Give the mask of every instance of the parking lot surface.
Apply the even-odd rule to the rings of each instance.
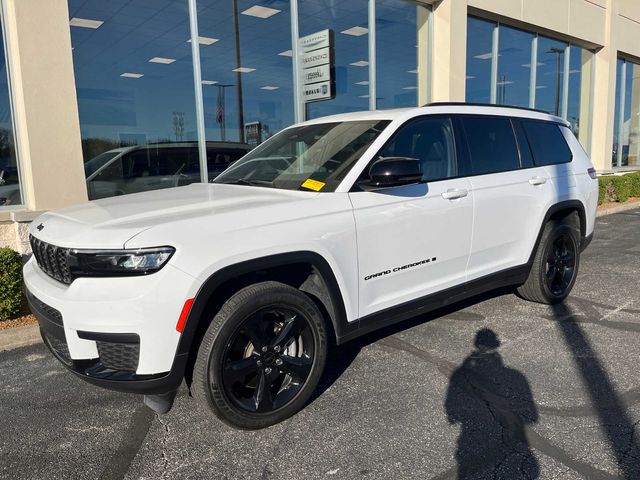
[[[328,369],[316,397],[303,411],[283,423],[261,431],[238,431],[226,426],[198,406],[183,387],[171,412],[160,417],[142,405],[141,397],[107,391],[91,386],[67,373],[41,344],[0,353],[0,478],[17,479],[257,478],[262,479],[344,478],[351,479],[495,479],[640,479],[640,439],[637,427],[640,420],[640,210],[599,218],[594,242],[583,255],[577,283],[567,304],[551,307],[526,302],[505,290],[412,320],[330,351]]]

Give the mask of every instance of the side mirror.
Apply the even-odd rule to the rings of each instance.
[[[423,175],[421,162],[418,159],[409,157],[381,157],[372,164],[369,170],[370,184],[374,186],[383,187],[392,187],[419,183],[422,179]]]

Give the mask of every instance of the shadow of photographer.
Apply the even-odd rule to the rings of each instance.
[[[475,340],[475,348],[451,375],[445,402],[445,410],[449,423],[461,425],[455,456],[457,463],[458,479],[465,479],[489,466],[494,465],[494,478],[512,479],[517,478],[536,479],[539,475],[539,464],[529,445],[525,430],[527,425],[538,421],[538,413],[528,381],[520,371],[505,365],[499,352],[500,342],[495,332],[486,328],[478,331]],[[478,455],[484,449],[494,431],[500,436],[500,445],[489,451],[488,455]],[[491,416],[485,417],[479,413],[477,400],[483,401]]]

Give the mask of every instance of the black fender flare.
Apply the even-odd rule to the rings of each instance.
[[[584,204],[579,200],[567,200],[565,201],[559,202],[551,206],[547,211],[540,226],[538,235],[535,242],[527,264],[530,267],[533,263],[534,258],[540,243],[545,226],[550,219],[556,214],[563,211],[568,211],[572,210],[577,212],[580,218],[581,242],[584,245],[586,237],[586,210]]]
[[[340,343],[340,338],[344,336],[345,330],[349,328],[343,298],[334,273],[328,262],[320,254],[310,251],[296,251],[251,259],[224,267],[211,275],[201,286],[193,302],[180,338],[176,353],[177,357],[186,356],[190,354],[198,328],[211,298],[219,288],[231,279],[250,273],[271,268],[302,263],[307,263],[313,266],[321,276],[328,290],[333,306],[331,320],[336,336],[336,341]]]

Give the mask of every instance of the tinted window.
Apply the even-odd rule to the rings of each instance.
[[[433,181],[457,176],[457,168],[452,125],[449,118],[424,118],[410,123],[401,127],[392,139],[380,152],[381,157],[411,157],[421,161],[424,181]]]
[[[522,121],[534,158],[536,165],[550,165],[571,162],[572,154],[560,129],[559,125],[553,123],[537,121]]]
[[[466,135],[471,159],[472,174],[477,175],[513,170],[520,168],[518,152],[513,130],[510,119],[493,117],[463,117],[462,121]]]

